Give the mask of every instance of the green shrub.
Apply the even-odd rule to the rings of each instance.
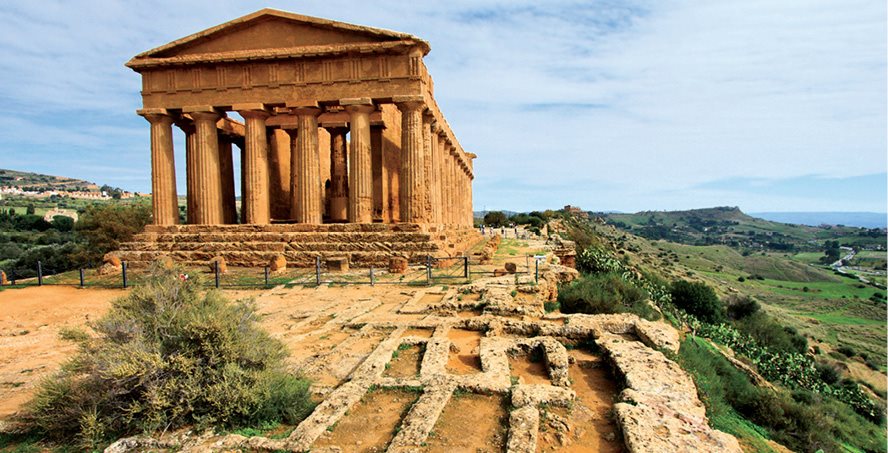
[[[760,310],[760,305],[753,299],[747,296],[732,296],[726,299],[726,308],[727,314],[731,319],[738,320],[746,318],[756,313]]]
[[[716,323],[724,321],[726,317],[724,308],[712,288],[703,283],[691,282],[683,280],[678,280],[672,283],[670,290],[672,301],[676,306],[697,317],[702,321],[712,323]]]
[[[753,386],[747,377],[700,339],[689,336],[683,341],[677,358],[683,368],[691,374],[698,387],[710,418],[716,428],[727,429],[719,424],[734,412],[768,430],[772,439],[795,451],[842,451],[836,441],[861,448],[866,451],[884,452],[883,437],[879,427],[869,423],[846,406],[829,400],[824,400],[810,392],[795,392],[790,396],[784,393],[776,393]]]
[[[103,439],[143,431],[148,432],[185,426],[232,428],[274,422],[297,423],[313,408],[309,398],[309,382],[285,372],[283,361],[286,354],[284,346],[258,327],[254,304],[250,301],[229,302],[219,291],[199,292],[199,282],[194,279],[179,279],[179,270],[165,270],[155,265],[146,280],[126,297],[116,300],[107,314],[91,325],[92,335],[82,331],[65,331],[62,337],[79,345],[79,352],[64,365],[59,373],[42,382],[34,398],[28,405],[23,420],[35,430],[50,438],[79,438],[85,447],[92,448]]]
[[[559,289],[558,302],[563,313],[584,313],[588,314],[609,313],[634,313],[646,319],[659,319],[659,313],[648,304],[648,296],[645,291],[624,280],[620,274],[612,273],[605,274],[586,275]]]
[[[75,233],[86,243],[71,258],[83,265],[101,265],[103,254],[119,249],[119,244],[131,240],[134,235],[142,231],[145,225],[150,222],[152,213],[150,204],[141,203],[125,204],[118,204],[91,205],[75,224]]]
[[[839,371],[833,366],[827,364],[821,363],[816,363],[815,367],[819,375],[821,380],[828,385],[832,385],[837,383],[841,377]]]
[[[845,356],[850,358],[855,356],[856,355],[856,351],[851,347],[847,345],[842,345],[837,348],[837,351]]]
[[[780,325],[780,324],[764,312],[759,311],[742,319],[734,321],[734,326],[741,332],[755,339],[759,344],[773,349],[779,351],[799,353],[805,353],[807,350],[807,339],[798,333],[794,328]]]

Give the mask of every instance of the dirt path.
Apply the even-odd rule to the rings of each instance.
[[[62,361],[71,355],[76,349],[74,345],[60,340],[58,334],[62,328],[82,326],[91,320],[95,320],[107,310],[112,300],[126,294],[125,290],[80,289],[72,287],[42,286],[0,291],[0,420],[14,413],[33,395],[34,387],[41,377],[57,370]]]

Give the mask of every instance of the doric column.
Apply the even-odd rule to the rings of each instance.
[[[158,225],[173,225],[179,223],[178,203],[176,189],[174,150],[173,146],[172,129],[173,118],[164,109],[145,109],[137,112],[150,123],[150,135],[152,182],[153,224]]]
[[[424,167],[423,113],[425,105],[421,98],[416,100],[411,99],[399,102],[396,99],[396,104],[402,114],[402,129],[400,179],[399,184],[401,221],[408,223],[426,223],[427,219],[424,199],[423,195],[425,182]]]
[[[442,213],[441,184],[441,153],[440,142],[438,132],[440,128],[436,120],[431,123],[431,159],[430,172],[432,176],[431,181],[430,194],[432,202],[432,213],[431,222],[437,224],[443,223],[441,215]]]
[[[449,151],[451,186],[451,197],[453,205],[453,209],[451,215],[451,224],[456,225],[460,223],[459,219],[461,210],[460,205],[460,190],[458,172],[458,163],[456,157],[456,149],[451,145]]]
[[[244,222],[248,224],[270,224],[270,206],[268,134],[266,128],[266,121],[270,113],[260,104],[255,105],[237,105],[233,106],[245,120],[245,147],[241,167],[244,183],[241,189],[242,195],[242,209],[244,213]]]
[[[468,173],[468,168],[464,165],[461,173],[463,180],[464,193],[463,202],[463,215],[464,222],[467,226],[471,226],[472,222],[471,205],[471,182]]]
[[[235,188],[234,180],[233,151],[233,143],[230,137],[223,134],[218,134],[220,170],[220,177],[223,208],[223,223],[228,224],[237,224],[237,214]]]
[[[372,223],[373,203],[372,185],[373,187],[371,143],[369,115],[375,110],[370,98],[359,98],[357,99],[344,99],[339,102],[349,114],[350,132],[349,174],[348,183],[349,198],[348,209],[348,222],[353,223]]]
[[[437,135],[437,148],[436,146],[437,155],[436,159],[437,165],[438,184],[439,202],[439,214],[438,223],[447,224],[447,214],[450,208],[447,195],[447,184],[449,180],[447,177],[447,152],[445,136],[443,129],[439,128]]]
[[[434,120],[434,117],[429,110],[425,110],[423,114],[423,172],[424,182],[422,186],[422,197],[424,206],[426,223],[434,223],[433,202],[432,189],[434,182],[432,171],[433,151],[431,125]]]
[[[348,174],[347,143],[346,136],[348,129],[344,124],[341,126],[334,126],[326,128],[330,135],[330,157],[331,179],[330,204],[330,220],[336,222],[344,222],[348,220]]]
[[[468,218],[469,226],[472,227],[474,226],[473,198],[473,185],[472,187],[473,177],[468,175],[467,182],[468,206]]]
[[[194,160],[195,140],[195,129],[193,121],[189,118],[183,116],[179,116],[174,123],[182,130],[185,135],[185,153],[186,175],[186,223],[191,224],[195,224],[194,211],[195,204],[194,197],[196,190],[196,176],[197,168]]]
[[[442,215],[443,224],[451,224],[451,214],[453,207],[451,195],[451,186],[450,161],[449,149],[446,141],[446,137],[442,135],[440,143],[441,147],[442,181],[442,200],[443,204]]]
[[[221,115],[210,107],[198,109],[186,109],[185,111],[191,115],[195,122],[194,154],[193,159],[195,168],[194,179],[195,192],[192,198],[194,205],[194,224],[221,224],[223,220],[223,209],[219,144],[216,124]]]
[[[318,139],[318,125],[317,118],[321,111],[319,107],[298,107],[291,110],[297,117],[297,137],[293,141],[291,161],[292,174],[296,184],[291,194],[291,215],[297,223],[322,224],[322,209],[323,189],[320,177],[320,161]]]

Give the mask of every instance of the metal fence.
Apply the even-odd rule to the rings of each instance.
[[[331,285],[385,285],[428,286],[440,284],[461,284],[470,282],[474,278],[496,275],[497,271],[491,263],[484,264],[467,256],[444,258],[425,256],[409,262],[406,272],[400,273],[391,272],[386,268],[363,268],[340,272],[330,269],[324,260],[317,258],[313,267],[305,268],[289,268],[280,272],[272,272],[270,268],[230,268],[227,272],[223,272],[218,262],[214,262],[213,266],[185,268],[183,278],[199,278],[205,286],[219,288],[269,288],[280,285],[289,287]],[[18,275],[13,271],[7,272],[7,287],[46,286],[63,286],[109,288],[127,288],[141,284],[148,274],[144,268],[133,269],[124,260],[118,273],[102,274],[96,269],[81,269],[63,272],[45,268],[39,260],[34,270],[26,275]],[[517,265],[514,274],[534,274],[538,280],[538,258],[527,255],[524,266]]]

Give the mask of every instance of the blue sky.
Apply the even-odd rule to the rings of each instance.
[[[764,0],[676,1],[527,1],[523,0],[426,2],[406,1],[216,1],[88,1],[3,2],[0,7],[0,133],[0,167],[78,177],[140,191],[149,190],[148,123],[133,113],[139,106],[139,76],[122,65],[137,53],[267,6],[343,21],[413,33],[430,41],[433,50],[425,60],[435,80],[437,100],[464,147],[476,155],[475,208],[529,210],[572,204],[595,210],[682,209],[732,204],[748,211],[885,211],[888,188],[886,181],[886,4],[881,1]],[[180,186],[184,185],[184,158],[180,139],[177,160]]]

